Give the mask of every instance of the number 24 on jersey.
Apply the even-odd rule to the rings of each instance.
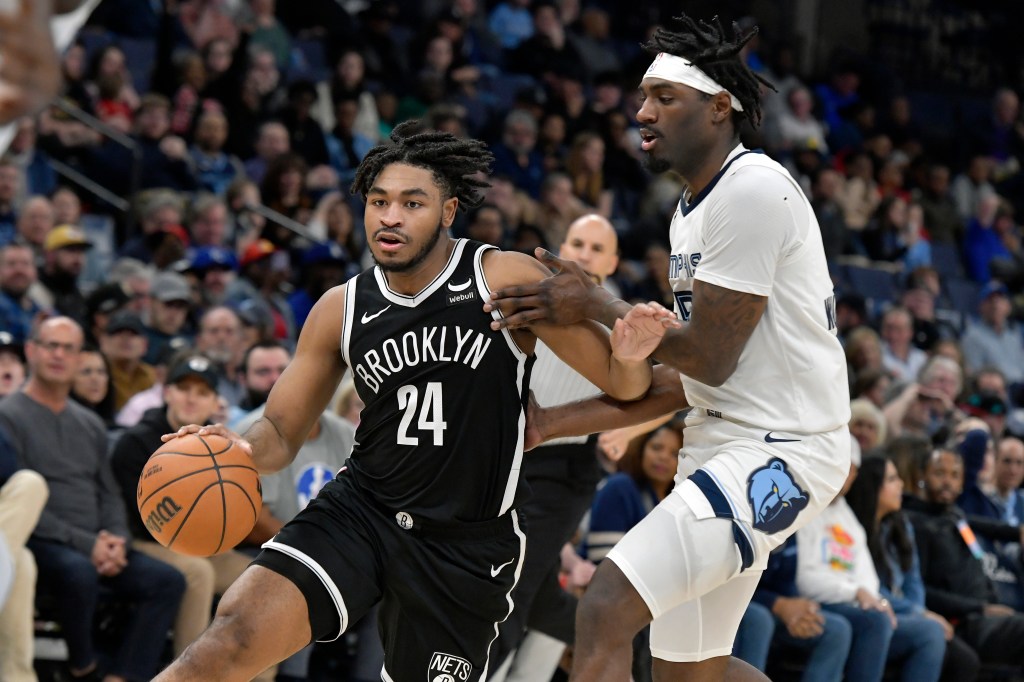
[[[417,386],[407,385],[400,387],[397,392],[398,408],[404,411],[398,428],[397,441],[399,445],[417,446],[421,443],[418,435],[409,435],[409,430],[416,418],[416,429],[420,432],[433,432],[433,445],[440,446],[444,444],[444,432],[447,426],[443,416],[442,382],[428,382],[423,393],[422,405],[420,402],[420,392]]]

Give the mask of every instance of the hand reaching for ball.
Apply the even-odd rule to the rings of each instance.
[[[210,435],[215,435],[223,437],[234,442],[239,447],[252,457],[252,447],[250,443],[238,434],[222,424],[218,423],[211,425],[199,425],[193,424],[182,426],[178,431],[162,435],[161,438],[162,442],[166,443],[174,439],[186,436],[192,434],[203,436]]]

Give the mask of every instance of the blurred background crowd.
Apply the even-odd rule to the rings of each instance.
[[[0,160],[0,396],[16,393],[29,372],[25,350],[40,319],[60,313],[80,323],[85,337],[70,394],[105,423],[111,450],[153,410],[175,426],[167,386],[199,381],[217,396],[205,418],[236,425],[259,408],[288,360],[306,316],[321,294],[373,264],[363,232],[361,200],[347,191],[358,163],[399,121],[421,117],[429,127],[487,141],[496,157],[485,204],[457,218],[454,233],[510,249],[559,248],[577,218],[598,213],[615,227],[610,249],[620,257],[603,276],[606,286],[628,300],[657,300],[670,306],[668,226],[683,189],[678,177],[646,173],[639,148],[637,86],[651,59],[639,46],[656,25],[683,9],[692,16],[735,18],[740,29],[761,26],[741,57],[776,87],[763,93],[762,126],[743,132],[746,146],[763,149],[788,167],[813,203],[836,288],[835,320],[848,357],[854,433],[864,458],[889,457],[898,468],[906,495],[930,502],[926,473],[944,451],[959,463],[960,509],[1000,522],[964,559],[978,564],[987,600],[943,612],[929,590],[946,589],[921,558],[928,610],[958,632],[989,603],[1024,608],[1019,529],[1024,509],[1017,495],[1024,469],[1024,251],[1020,221],[1024,211],[1023,54],[1016,43],[1013,2],[937,0],[745,0],[625,3],[608,0],[163,0],[103,0],[63,57],[62,95],[40,115],[19,120],[17,136]],[[633,442],[633,464],[605,462],[656,499],[668,491],[643,471],[647,440],[683,437],[655,431]],[[972,633],[964,655],[990,674],[1015,675],[1022,661],[991,654]],[[341,674],[358,653],[337,646],[296,678]],[[343,385],[331,415],[357,424],[359,403],[350,383]],[[763,602],[782,630],[804,641],[779,613],[773,597]],[[867,556],[876,560],[885,587],[886,560],[874,544]],[[784,656],[748,658],[778,671]],[[871,674],[846,667],[847,679],[871,679]],[[134,519],[131,475],[124,505]],[[985,431],[982,445],[964,438]]]

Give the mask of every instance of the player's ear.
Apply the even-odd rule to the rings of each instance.
[[[712,115],[713,121],[717,124],[721,123],[730,119],[732,115],[732,109],[731,98],[728,92],[722,91],[712,97]]]
[[[458,206],[458,197],[450,197],[443,202],[442,207],[442,225],[446,228],[450,228],[454,221]]]

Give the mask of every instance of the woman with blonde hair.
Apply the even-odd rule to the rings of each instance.
[[[849,423],[849,427],[851,434],[858,443],[863,453],[867,453],[885,443],[887,435],[887,426],[885,417],[881,410],[872,402],[865,398],[857,398],[850,402],[851,417]]]

